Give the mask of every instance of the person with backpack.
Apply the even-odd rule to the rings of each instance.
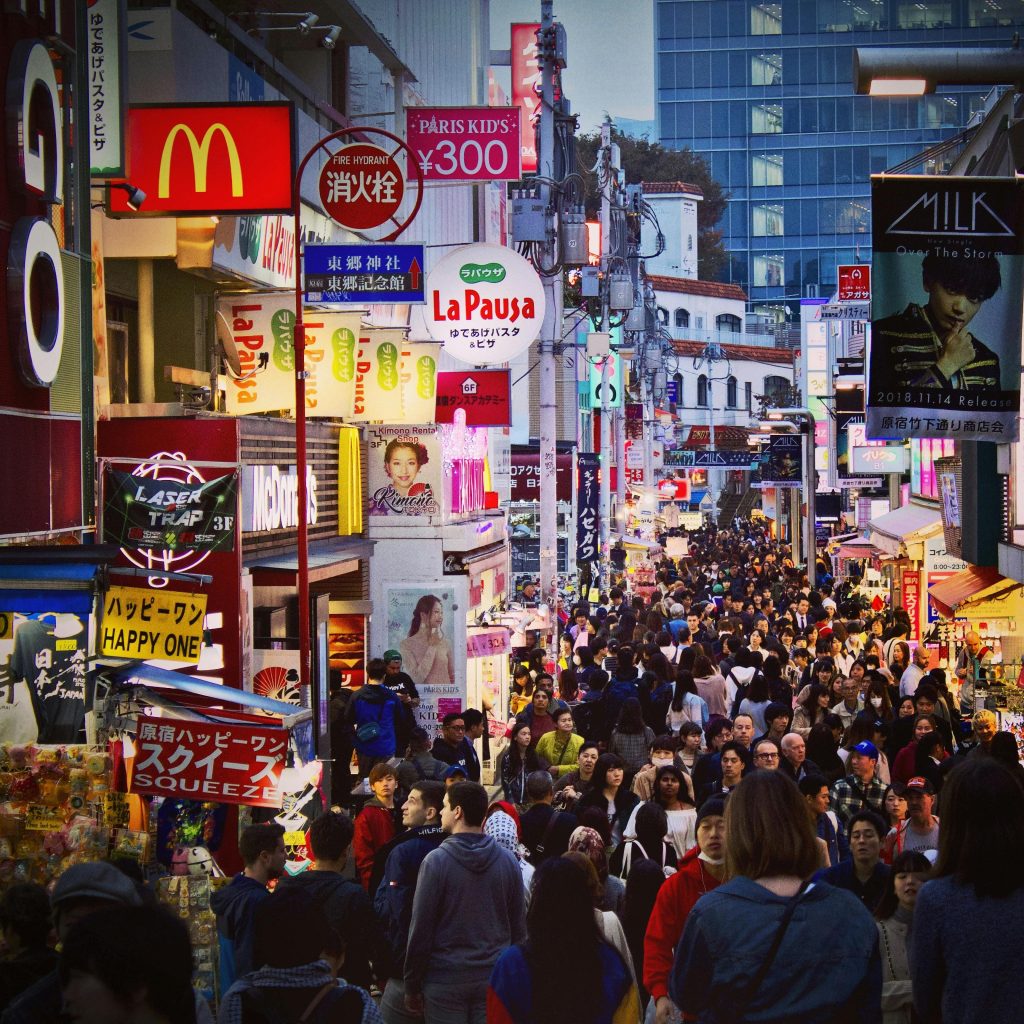
[[[407,795],[418,781],[431,780],[441,780],[449,765],[433,756],[429,734],[423,728],[415,728],[411,733],[406,757],[396,767],[399,789]]]
[[[349,703],[349,721],[354,730],[354,741],[357,754],[360,778],[366,777],[374,765],[386,761],[395,756],[397,748],[397,737],[402,705],[398,697],[383,683],[388,669],[383,659],[376,658],[369,661],[366,667],[366,682],[357,692]]]

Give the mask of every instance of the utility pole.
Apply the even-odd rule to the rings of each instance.
[[[611,201],[614,178],[611,157],[611,121],[607,114],[601,128],[601,148],[599,160],[599,182],[601,186],[601,308],[602,330],[610,331],[609,278],[611,266]],[[611,456],[611,411],[607,402],[610,379],[609,370],[610,358],[605,358],[602,364],[600,395],[600,468],[601,550],[603,559],[609,558],[611,517],[610,484]],[[620,464],[617,468],[620,477],[625,471],[625,466]]]
[[[557,354],[560,350],[563,315],[563,275],[559,272],[543,276],[546,308],[539,349],[540,361],[539,374],[540,548],[539,554],[540,590],[543,603],[550,609],[552,628],[547,640],[549,656],[557,657],[558,606],[557,565]],[[541,245],[543,266],[554,267],[559,263],[558,240],[552,182],[555,178],[555,84],[557,69],[551,38],[554,25],[552,0],[541,0],[542,17],[538,53],[542,74],[542,99],[540,117],[540,142],[538,156],[538,186],[548,222],[546,241]]]

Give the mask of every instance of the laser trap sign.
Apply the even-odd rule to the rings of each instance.
[[[541,280],[531,264],[520,255],[502,246],[490,244],[474,244],[456,250],[441,260],[428,276],[425,321],[431,336],[442,343],[446,352],[458,359],[474,365],[488,365],[506,362],[524,352],[540,333],[546,304]]]
[[[1021,282],[1024,271],[1024,191],[1018,178],[923,176],[873,176],[872,181],[873,284],[871,341],[866,392],[866,428],[871,439],[939,438],[1005,442],[1017,440],[1020,391],[1022,305]]]
[[[103,655],[141,660],[156,659],[198,664],[203,643],[203,627],[207,605],[206,594],[173,592],[145,588],[111,587],[104,598],[102,622],[100,628],[100,650]]]

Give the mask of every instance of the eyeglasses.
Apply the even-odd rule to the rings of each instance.
[[[759,753],[755,755],[757,759],[762,760],[773,761],[779,759],[779,754],[775,753]]]
[[[461,732],[465,731],[465,724],[451,724],[446,727],[452,731]]]

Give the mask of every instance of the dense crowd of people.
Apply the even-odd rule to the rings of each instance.
[[[807,584],[765,533],[750,527],[692,535],[691,558],[659,563],[655,590],[640,596],[619,585],[571,614],[554,663],[539,648],[516,651],[506,745],[489,796],[475,742],[488,724],[478,709],[448,713],[434,742],[407,713],[420,698],[394,650],[368,664],[364,688],[338,712],[368,791],[360,807],[345,785],[348,807],[315,818],[307,836],[313,869],[287,877],[283,827],[250,825],[239,842],[246,869],[216,894],[222,990],[217,1020],[226,1024],[373,1022],[392,1024],[667,1024],[674,1021],[929,1024],[1000,1024],[1021,1019],[1011,974],[1024,948],[1024,782],[1016,742],[989,710],[975,710],[975,690],[992,656],[974,633],[946,674],[923,645],[913,650],[903,609],[870,614],[851,592]],[[71,867],[50,897],[31,886],[13,886],[0,902],[0,922],[11,957],[0,966],[1,1024],[45,1024],[63,1019],[120,1024],[185,1024],[212,1019],[192,995],[187,934],[111,864]],[[50,908],[62,945],[59,957],[47,944]]]

